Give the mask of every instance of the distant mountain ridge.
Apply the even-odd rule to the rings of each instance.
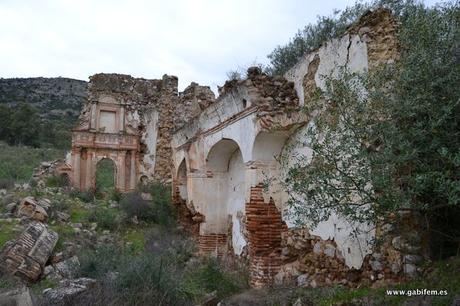
[[[87,97],[87,83],[86,81],[60,77],[52,78],[36,77],[38,78],[0,78],[0,104],[5,104],[9,106],[14,106],[23,102],[33,106],[37,109],[42,118],[52,119],[57,118],[73,121],[78,117],[81,108]]]

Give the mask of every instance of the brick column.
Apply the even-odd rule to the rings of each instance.
[[[286,224],[282,220],[281,214],[272,199],[268,203],[264,203],[263,194],[263,184],[251,188],[250,202],[246,204],[246,226],[248,233],[249,255],[250,267],[249,265],[250,277],[250,283],[252,287],[258,288],[273,284],[273,278],[280,268],[281,264],[281,233],[286,228]]]

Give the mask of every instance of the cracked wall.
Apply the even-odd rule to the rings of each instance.
[[[304,133],[314,121],[314,114],[305,114],[298,108],[310,102],[316,89],[325,89],[325,76],[337,77],[341,66],[353,72],[365,72],[382,64],[391,63],[397,57],[397,45],[394,37],[395,25],[388,11],[378,10],[364,15],[358,24],[350,28],[342,37],[329,41],[313,52],[304,56],[284,77],[271,77],[264,74],[256,67],[249,68],[246,79],[229,81],[219,89],[219,96],[215,103],[203,108],[201,113],[187,121],[182,129],[177,130],[172,139],[173,161],[176,170],[185,159],[187,166],[185,177],[187,194],[186,207],[198,215],[200,248],[204,253],[212,250],[221,257],[223,253],[249,260],[251,284],[256,287],[293,280],[300,285],[316,286],[331,283],[342,283],[354,286],[364,279],[373,282],[383,279],[399,279],[401,270],[391,268],[392,262],[385,252],[380,258],[377,250],[373,249],[371,243],[375,235],[374,225],[349,224],[339,216],[333,216],[313,230],[298,227],[290,220],[287,199],[279,181],[285,170],[277,160],[281,153],[293,148],[289,154],[299,154],[308,158],[312,153]],[[369,230],[354,236],[356,228]],[[396,252],[394,257],[400,259],[400,254]],[[295,162],[295,157],[291,156],[290,161]],[[299,284],[297,277],[304,281]]]

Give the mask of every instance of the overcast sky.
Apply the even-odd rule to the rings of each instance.
[[[60,76],[86,80],[90,75],[101,72],[130,74],[136,77],[159,78],[165,73],[178,76],[180,90],[193,81],[216,88],[225,81],[227,72],[257,62],[268,63],[266,56],[278,45],[286,43],[300,28],[316,20],[317,15],[330,15],[334,8],[341,9],[352,4],[354,0],[191,0],[128,0],[124,1],[110,0],[0,0],[0,77],[55,77]],[[437,0],[425,0],[428,5]]]

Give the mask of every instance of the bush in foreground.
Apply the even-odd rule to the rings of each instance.
[[[79,256],[81,264],[78,272],[80,276],[95,278],[99,281],[99,288],[81,301],[77,305],[93,304],[98,305],[152,305],[153,301],[155,305],[194,305],[202,300],[206,294],[216,291],[219,298],[237,292],[248,285],[232,274],[223,269],[216,260],[191,260],[194,248],[191,241],[180,233],[167,228],[159,227],[147,234],[147,244],[144,252],[137,254],[128,248],[119,248],[115,246],[106,246],[84,252]]]
[[[163,225],[169,225],[174,223],[174,211],[171,202],[170,186],[157,183],[145,186],[144,186],[138,191],[126,194],[120,201],[120,207],[126,214],[129,219],[135,216],[140,220],[147,222],[150,222]],[[145,200],[142,196],[141,192],[151,194],[153,200]]]

